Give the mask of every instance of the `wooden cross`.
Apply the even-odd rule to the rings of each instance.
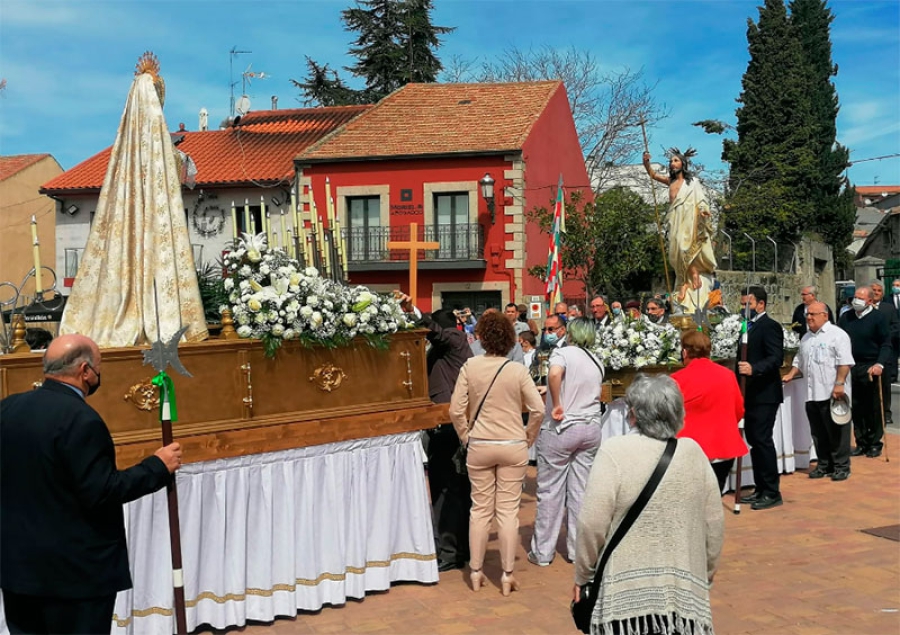
[[[418,223],[410,223],[410,241],[389,241],[386,245],[388,249],[403,249],[408,250],[410,255],[409,264],[409,279],[410,285],[408,293],[411,305],[416,306],[417,296],[418,251],[440,249],[440,243],[432,241],[419,242],[417,236]]]

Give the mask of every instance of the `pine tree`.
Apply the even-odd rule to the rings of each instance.
[[[815,156],[807,141],[812,135],[811,99],[804,81],[804,55],[786,11],[783,0],[765,0],[756,23],[749,19],[747,32],[750,60],[742,81],[743,90],[738,100],[741,105],[737,110],[737,141],[725,140],[723,158],[730,163],[729,189],[731,210],[726,217],[726,224],[739,231],[745,231],[760,238],[770,236],[780,242],[795,241],[804,227],[808,227],[813,215],[812,193],[806,175],[816,168]]]
[[[823,0],[790,0],[791,18],[804,54],[803,74],[811,105],[812,135],[808,141],[817,163],[813,171],[807,175],[813,202],[812,226],[819,231],[826,242],[832,245],[836,256],[843,253],[845,247],[851,242],[855,213],[853,202],[854,195],[843,174],[849,163],[849,150],[836,142],[836,119],[839,109],[838,95],[831,78],[837,75],[838,67],[832,62],[830,35],[830,26],[835,17]]]
[[[442,66],[434,51],[441,45],[439,36],[452,32],[455,28],[435,26],[431,22],[432,0],[362,0],[355,7],[342,11],[341,15],[345,30],[358,33],[348,52],[358,61],[345,69],[365,81],[365,89],[357,91],[349,88],[334,71],[307,58],[308,74],[303,82],[291,80],[303,93],[306,102],[324,105],[337,105],[375,102],[409,82],[435,82]]]

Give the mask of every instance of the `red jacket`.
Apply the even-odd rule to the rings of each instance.
[[[687,367],[671,375],[678,384],[684,398],[686,415],[684,427],[677,436],[691,438],[699,444],[709,459],[728,459],[746,455],[748,450],[739,430],[738,423],[744,416],[744,401],[734,373],[729,369],[719,365],[706,358],[699,358],[690,361]]]

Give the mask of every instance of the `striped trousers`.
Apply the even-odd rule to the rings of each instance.
[[[531,546],[531,552],[540,563],[548,563],[553,560],[564,513],[567,515],[567,560],[572,561],[575,555],[577,517],[581,507],[587,479],[601,440],[601,426],[598,419],[597,423],[571,425],[560,433],[554,430],[541,430],[537,443],[537,509]]]

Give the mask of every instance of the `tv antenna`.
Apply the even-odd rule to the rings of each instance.
[[[236,56],[242,54],[249,54],[253,51],[237,50],[235,45],[229,52],[229,70],[230,92],[230,116],[233,117],[235,113],[235,102],[234,89],[237,83],[233,78],[233,61]]]

